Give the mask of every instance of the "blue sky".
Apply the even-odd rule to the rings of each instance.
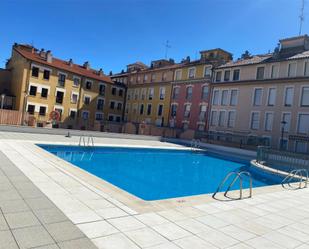
[[[10,55],[11,47],[14,42],[32,44],[38,48],[52,49],[54,56],[64,59],[72,58],[74,62],[82,64],[85,60],[90,62],[92,68],[102,68],[106,74],[110,71],[118,72],[128,64],[137,61],[141,61],[149,65],[151,60],[164,58],[166,40],[170,41],[171,46],[167,56],[179,61],[188,55],[193,59],[198,58],[199,51],[219,47],[230,51],[237,59],[244,50],[248,50],[254,54],[272,51],[280,38],[298,35],[301,0],[137,0],[1,0],[0,7],[0,67],[4,67],[4,63]],[[309,33],[309,1],[305,9],[305,21],[303,27],[303,33]]]

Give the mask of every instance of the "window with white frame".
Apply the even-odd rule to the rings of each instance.
[[[89,105],[91,100],[91,97],[89,96],[84,96],[84,103],[85,105]]]
[[[284,105],[287,106],[292,106],[293,104],[294,88],[295,87],[286,87],[285,90],[284,101]]]
[[[175,71],[175,80],[181,80],[182,75],[182,71],[183,70],[179,69]]]
[[[77,110],[73,109],[70,109],[69,116],[71,119],[75,119],[77,114]]]
[[[163,72],[162,75],[162,81],[166,81],[167,77],[167,73],[165,72]]]
[[[234,111],[229,111],[228,114],[228,120],[227,125],[230,129],[231,128],[235,127],[236,115],[236,111],[232,110]]]
[[[139,89],[136,88],[134,91],[134,99],[137,100],[138,100],[139,96]]]
[[[71,103],[76,104],[78,100],[78,95],[80,94],[76,93],[73,93],[72,91],[71,98]]]
[[[95,115],[95,120],[100,121],[102,121],[104,116],[103,113],[97,112]]]
[[[264,79],[264,75],[265,67],[264,66],[262,67],[257,67],[256,78],[258,80]]]
[[[188,86],[186,89],[186,98],[187,100],[191,100],[192,98],[193,91],[193,87],[192,86]]]
[[[278,78],[279,76],[279,65],[272,65],[271,68],[271,73],[270,77],[273,78]]]
[[[233,70],[233,81],[237,81],[240,80],[240,69],[237,69]]]
[[[190,116],[191,105],[190,104],[186,104],[184,107],[184,117],[187,118]]]
[[[85,120],[89,119],[89,111],[82,111],[82,118]]]
[[[141,99],[144,100],[146,99],[146,95],[147,89],[146,88],[142,88],[141,91]]]
[[[204,77],[211,77],[212,71],[212,67],[210,66],[205,66],[204,69]]]
[[[163,112],[163,104],[159,104],[158,107],[157,114],[158,116],[162,116]]]
[[[188,73],[188,77],[189,79],[194,78],[195,78],[195,73],[196,69],[194,68],[189,68]]]
[[[140,104],[139,114],[142,115],[144,114],[144,104]]]
[[[297,132],[303,134],[308,134],[309,132],[309,114],[299,114],[298,117],[298,123]]]
[[[208,99],[209,91],[209,87],[207,86],[203,86],[202,89],[202,97],[201,95],[202,100],[207,100]]]
[[[145,83],[148,79],[148,76],[149,75],[145,74],[143,80]]]
[[[309,61],[306,61],[304,64],[304,76],[309,76]]]
[[[257,88],[255,89],[254,90],[253,105],[256,106],[260,106],[262,103],[262,88]]]
[[[265,114],[265,128],[264,126],[265,131],[270,131],[272,130],[273,122],[273,113],[267,112]]]
[[[220,82],[222,77],[222,71],[217,71],[216,74],[215,80],[216,82]]]
[[[159,92],[160,97],[159,95],[160,99],[160,100],[164,100],[165,96],[165,87],[160,87]]]
[[[225,72],[224,70],[224,81],[229,81],[230,79],[230,70],[226,70]]]
[[[148,91],[148,100],[152,100],[154,96],[154,88],[149,88]]]
[[[286,122],[285,123],[284,128],[284,132],[288,132],[290,131],[291,119],[291,113],[283,113],[282,116],[282,121]]]
[[[217,115],[217,111],[213,110],[212,109],[211,116],[211,123],[210,121],[211,126],[216,126],[217,124],[218,119]]]
[[[73,85],[74,87],[78,87],[80,83],[80,78],[75,76],[73,78]]]
[[[152,111],[152,106],[153,105],[149,104],[147,106],[147,115],[151,115]]]
[[[295,152],[300,153],[307,153],[307,143],[302,141],[295,141]]]
[[[155,81],[156,77],[155,73],[154,72],[151,76],[151,81]]]
[[[177,105],[176,104],[172,104],[171,107],[171,115],[172,117],[176,117],[177,111]]]
[[[97,110],[103,110],[104,108],[104,99],[100,98],[98,98],[97,101]]]
[[[232,106],[236,106],[238,101],[238,91],[237,89],[233,89],[231,90],[230,101],[230,105]]]
[[[222,110],[220,111],[219,112],[219,120],[218,125],[221,127],[223,127],[225,123],[225,114],[226,112]]]
[[[173,87],[173,91],[172,98],[174,99],[178,99],[179,93],[180,91],[180,87]]]
[[[259,129],[260,117],[260,113],[258,112],[252,112],[251,115],[251,121],[250,128],[254,130],[258,130]]]
[[[200,121],[205,121],[206,116],[207,106],[205,105],[200,105],[199,122]]]
[[[219,92],[220,94],[219,90],[215,90],[213,91],[213,95],[212,104],[215,105],[219,105]]]
[[[297,64],[295,63],[291,63],[289,64],[288,65],[288,77],[296,77],[296,72]]]
[[[276,88],[269,88],[268,92],[268,96],[267,105],[270,106],[274,106],[276,101]]]
[[[307,87],[302,87],[301,90],[301,102],[300,102],[302,107],[309,107],[309,86],[305,86]]]
[[[228,90],[222,90],[221,101],[221,105],[225,106],[228,105]]]

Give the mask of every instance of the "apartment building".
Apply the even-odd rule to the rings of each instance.
[[[127,77],[127,84],[128,88],[127,91],[125,111],[124,116],[124,120],[128,122],[152,124],[158,126],[168,126],[168,122],[171,90],[171,82],[173,79],[173,71],[175,67],[175,64],[173,60],[168,60],[162,59],[158,60],[152,61],[150,67],[140,62],[134,63],[127,66],[127,72],[112,76],[112,79],[119,81],[122,77]]]
[[[172,91],[169,121],[170,127],[180,128],[185,130],[190,129],[201,131],[205,130],[207,126],[208,114],[208,106],[210,94],[210,87],[213,67],[222,64],[232,59],[232,54],[221,49],[211,49],[213,50],[200,51],[201,56],[199,60],[191,61],[189,57],[188,57],[175,67],[174,78],[172,82]]]
[[[14,44],[11,57],[7,63],[5,68],[11,72],[10,91],[15,97],[15,109],[20,111],[27,112],[35,117],[38,126],[44,126],[51,120],[50,113],[56,110],[60,115],[59,125],[66,128],[90,129],[99,128],[103,125],[105,121],[113,121],[120,122],[122,118],[123,103],[125,96],[125,86],[122,84],[115,84],[110,78],[104,74],[102,69],[98,70],[91,69],[88,61],[81,65],[75,64],[72,59],[66,61],[53,57],[51,51],[39,50],[30,45]]]
[[[308,144],[309,138],[309,37],[307,35],[280,40],[280,44],[273,53],[252,56],[247,53],[239,60],[229,62],[218,67],[214,70],[212,97],[211,118],[209,126],[209,130],[219,134],[233,134],[237,135],[242,134],[250,137],[252,141],[260,138],[260,144],[270,145],[274,148],[285,149],[303,153],[309,153],[309,148]]]

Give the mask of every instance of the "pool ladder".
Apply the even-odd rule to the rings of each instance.
[[[291,170],[287,176],[283,179],[281,183],[284,188],[285,188],[285,185],[283,184],[288,184],[289,187],[293,189],[299,189],[306,188],[308,184],[308,170],[306,169],[294,169],[296,170]],[[294,179],[298,179],[299,181],[299,186],[296,188],[292,186],[291,185],[291,181]],[[304,186],[303,184],[304,182]]]
[[[192,139],[191,142],[191,151],[196,151],[201,148],[201,141],[198,139]]]
[[[251,174],[247,171],[235,172],[237,171],[233,171],[229,173],[228,173],[221,183],[220,184],[217,189],[213,194],[212,197],[215,199],[216,194],[220,191],[226,182],[230,177],[234,176],[233,180],[232,180],[224,194],[225,197],[235,200],[236,199],[227,196],[227,194],[231,188],[235,183],[239,178],[239,185],[240,197],[238,198],[239,200],[244,199],[243,196],[243,177],[244,175],[248,177],[249,177],[250,186],[249,191],[249,196],[245,198],[251,198],[252,196],[252,178]]]
[[[86,147],[92,146],[93,148],[94,144],[94,141],[93,136],[89,135],[87,138],[87,144],[86,141],[86,137],[83,135],[81,135],[79,139],[79,146],[86,146],[84,147],[88,146]]]

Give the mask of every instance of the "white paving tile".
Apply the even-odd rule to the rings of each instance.
[[[203,240],[196,236],[191,236],[176,240],[173,242],[178,245],[180,248],[187,249],[214,249],[218,247],[216,247],[204,240]]]
[[[83,233],[89,238],[93,238],[100,237],[120,232],[117,229],[105,221],[96,221],[98,222],[94,222],[79,224],[78,226]]]
[[[166,238],[170,240],[174,240],[182,238],[188,236],[193,235],[184,229],[172,223],[165,223],[160,225],[152,227],[155,230]]]
[[[100,249],[141,249],[135,243],[130,240],[124,235],[120,233],[116,234],[115,234],[107,236],[94,239],[91,241]]]
[[[123,232],[127,231],[140,229],[145,227],[146,226],[135,218],[131,216],[126,216],[128,217],[123,217],[111,219],[108,220],[108,222],[118,229]]]

